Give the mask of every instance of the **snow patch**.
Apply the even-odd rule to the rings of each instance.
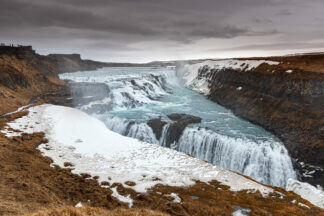
[[[82,203],[80,202],[76,204],[76,205],[74,206],[78,208],[83,207]]]
[[[13,114],[17,113],[24,110],[25,109],[31,106],[33,104],[27,104],[29,105],[25,105],[21,107],[20,107],[15,111],[11,112],[1,115],[0,114],[0,118],[12,115]]]
[[[287,70],[286,73],[292,73],[294,71],[292,70]]]
[[[231,214],[233,215],[231,216],[248,216],[249,214],[248,213],[252,210],[249,209],[239,208]]]
[[[181,203],[181,198],[177,195],[179,194],[173,193],[169,194],[171,195],[166,195],[164,196],[169,196],[175,199],[172,201],[175,203]]]
[[[307,200],[313,204],[318,206],[322,208],[324,208],[324,191],[313,186],[309,184],[304,182],[300,182],[294,179],[289,179],[287,183],[286,190],[288,191],[292,191],[299,195],[303,198]]]
[[[121,201],[129,204],[128,206],[130,207],[128,208],[132,208],[133,204],[133,199],[130,198],[130,195],[124,196],[119,194],[117,191],[116,187],[112,188],[111,187],[112,193],[113,191],[112,196],[113,196],[117,198],[117,199]]]
[[[298,203],[299,206],[305,207],[309,209],[310,207],[302,203]]]
[[[195,180],[199,180],[207,183],[212,180],[218,181],[225,185],[230,186],[230,190],[235,191],[246,189],[252,193],[258,191],[264,196],[275,191],[272,188],[265,186],[232,172],[204,162],[200,160],[170,149],[155,145],[139,141],[133,138],[125,137],[106,128],[105,124],[77,109],[67,107],[51,105],[41,105],[29,109],[29,114],[7,124],[10,128],[5,129],[2,131],[8,136],[14,136],[9,131],[11,128],[22,131],[14,134],[20,136],[22,132],[26,133],[45,132],[48,143],[40,145],[38,148],[44,156],[51,157],[55,164],[63,168],[65,162],[73,163],[73,168],[72,173],[76,174],[87,173],[93,176],[99,176],[98,182],[107,181],[112,185],[114,183],[121,183],[126,187],[130,187],[123,183],[131,180],[137,184],[131,188],[138,192],[145,193],[150,188],[158,184],[162,184],[171,186],[184,187],[195,184]],[[115,197],[132,205],[132,200],[129,195],[127,197],[119,195],[116,189],[111,188]],[[175,200],[179,201],[174,194]]]

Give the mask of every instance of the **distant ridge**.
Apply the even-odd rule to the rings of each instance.
[[[41,55],[36,52],[31,45],[26,46],[10,44],[8,45],[1,43],[0,46],[0,55],[14,56],[18,59],[25,60],[30,63],[38,70],[48,75],[55,75],[59,73],[72,72],[80,71],[95,70],[99,68],[106,67],[145,67],[152,66],[152,64],[145,64],[125,63],[103,62],[86,59],[82,59],[80,54],[75,53],[71,54],[57,54]]]

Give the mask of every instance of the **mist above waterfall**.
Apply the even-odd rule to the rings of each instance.
[[[176,64],[176,69],[175,67],[176,75],[177,77],[182,78],[186,71],[185,70],[184,65],[188,64],[187,63],[187,61],[177,61]]]

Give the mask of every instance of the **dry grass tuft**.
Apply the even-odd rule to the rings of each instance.
[[[25,215],[28,216],[169,216],[166,214],[149,210],[145,209],[124,209],[120,208],[113,210],[105,210],[100,208],[88,207],[83,207],[79,208],[73,207],[61,207],[63,208],[50,209],[39,211],[35,213]]]

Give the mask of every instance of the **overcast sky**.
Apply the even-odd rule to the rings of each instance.
[[[155,60],[163,60],[260,56],[278,55],[303,52],[324,51],[324,0],[0,0],[0,41],[8,43],[31,44],[40,54],[57,53],[80,53],[83,58],[87,58],[105,61],[132,62],[145,62]]]

